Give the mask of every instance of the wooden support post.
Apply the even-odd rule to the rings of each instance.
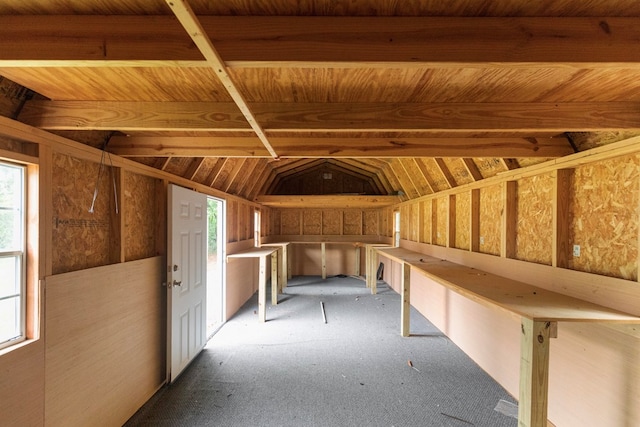
[[[355,249],[355,276],[360,276],[360,271],[361,255],[360,246],[356,246]]]
[[[321,252],[322,272],[322,280],[326,279],[327,274],[326,273],[326,245],[323,241],[321,244]]]
[[[372,251],[373,249],[371,245],[366,245],[365,248],[365,270],[366,286],[367,288],[371,288],[371,281],[372,275],[371,277],[373,259],[372,261],[372,257],[373,253]]]
[[[260,322],[266,322],[266,255],[264,255],[259,257],[259,275],[258,298],[258,316]]]
[[[279,284],[278,277],[279,273],[278,268],[278,258],[279,250],[271,254],[271,302],[273,306],[278,305],[278,300]]]
[[[503,211],[501,229],[501,256],[508,258],[516,258],[516,240],[517,214],[516,210],[517,206],[517,181],[507,181],[503,183],[502,193],[503,205]]]
[[[553,228],[554,238],[552,244],[552,266],[563,268],[567,268],[570,259],[569,238],[569,230],[570,226],[569,213],[571,194],[571,185],[573,173],[573,169],[560,169],[555,171],[554,191]]]
[[[111,168],[112,177],[108,175],[110,192],[109,217],[111,229],[110,244],[110,260],[113,264],[125,262],[125,233],[126,235],[124,220],[124,169],[119,167]]]
[[[471,189],[471,207],[470,218],[471,226],[470,224],[471,234],[471,245],[470,250],[473,252],[479,252],[480,248],[480,230],[479,226],[480,222],[480,189]]]
[[[288,245],[287,244],[284,248],[283,260],[284,258],[286,265],[284,268],[286,271],[287,280],[292,279],[291,259],[289,258],[291,257],[290,252],[288,249]],[[286,288],[286,283],[285,286]]]
[[[408,337],[410,334],[410,284],[411,264],[404,262],[402,263],[403,271],[401,286],[402,288],[401,300],[401,335],[404,337]]]
[[[557,326],[555,322],[537,321],[523,317],[521,321],[522,332],[521,339],[521,355],[520,368],[519,411],[518,418],[520,427],[547,427],[547,420],[549,353],[549,340],[556,335]]]
[[[451,248],[455,248],[456,246],[456,195],[453,194],[448,197],[448,208],[447,231],[447,239],[446,246]]]
[[[376,250],[374,246],[371,246],[371,291],[372,295],[378,294],[377,293],[377,261],[378,259]]]

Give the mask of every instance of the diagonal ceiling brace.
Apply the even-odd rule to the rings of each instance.
[[[267,138],[264,131],[255,118],[248,105],[228,74],[226,65],[216,50],[191,8],[185,0],[165,0],[176,17],[189,35],[218,77],[246,119],[253,130],[274,159],[279,158]]]

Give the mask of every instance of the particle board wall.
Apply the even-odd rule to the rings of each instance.
[[[500,255],[501,239],[501,220],[503,208],[502,195],[502,189],[500,185],[494,185],[480,190],[480,219],[479,223],[480,237],[480,252],[489,254]]]
[[[125,261],[131,261],[156,256],[158,228],[166,229],[167,225],[157,214],[158,210],[157,189],[159,180],[138,174],[125,171],[122,189],[124,197],[124,205],[121,209],[125,217],[124,225],[125,229]],[[157,223],[162,220],[162,224]]]
[[[580,257],[571,257],[569,266],[573,269],[632,280],[637,280],[638,254],[638,239],[640,155],[636,154],[578,167],[574,170],[570,213],[572,217],[570,232],[570,244],[580,245]]]
[[[437,220],[435,229],[436,231],[435,240],[435,244],[441,246],[447,246],[447,241],[448,219],[449,218],[448,201],[448,197],[440,197],[436,199],[436,220]]]
[[[554,182],[552,174],[544,174],[517,180],[517,197],[516,252],[515,257],[521,260],[549,265],[552,265],[552,243],[553,233],[549,232],[553,229],[553,190]]]
[[[455,199],[455,248],[470,250],[471,226],[471,196],[470,192],[465,192],[463,193],[456,194]]]
[[[322,210],[322,225],[320,234],[324,235],[329,236],[341,235],[343,230],[342,223],[342,212],[337,210]]]
[[[110,264],[111,227],[110,222],[111,209],[115,210],[113,188],[109,167],[103,170],[102,177],[98,182],[100,164],[54,152],[53,157],[52,195],[53,203],[53,222],[52,226],[53,242],[53,273],[57,274]],[[93,212],[89,212],[97,183],[98,192]]]
[[[46,279],[46,296],[45,405],[46,425],[84,426],[89,425],[120,426],[142,405],[147,401],[164,382],[166,344],[162,326],[166,318],[166,288],[161,287],[162,257],[155,257],[142,260],[51,276]]]
[[[357,239],[359,236],[378,237],[385,226],[381,225],[385,218],[384,211],[369,209],[271,209],[273,236],[333,236],[326,239],[330,240],[338,236],[352,236]]]

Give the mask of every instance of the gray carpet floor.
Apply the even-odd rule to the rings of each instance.
[[[380,281],[378,295],[371,295],[362,280],[350,277],[339,277],[323,280],[318,277],[294,277],[277,306],[267,305],[267,323],[258,323],[256,295],[212,337],[205,349],[173,384],[164,387],[127,422],[126,426],[358,426],[515,427],[518,421],[508,413],[516,407],[514,399],[425,318],[411,309],[411,337],[400,337],[400,296]],[[327,324],[323,320],[320,302],[324,302]]]

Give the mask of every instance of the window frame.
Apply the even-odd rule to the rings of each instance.
[[[10,338],[4,341],[0,342],[0,352],[2,352],[24,342],[30,338],[28,315],[30,309],[28,301],[29,295],[27,260],[28,256],[28,239],[27,235],[29,231],[28,223],[29,209],[29,166],[2,158],[0,158],[0,166],[5,167],[12,167],[20,170],[21,182],[21,194],[19,206],[21,231],[20,236],[20,248],[4,251],[0,251],[0,258],[16,258],[16,262],[19,266],[20,282],[20,290],[19,294],[5,298],[4,300],[17,297],[20,299],[20,306],[19,333],[16,337]]]

